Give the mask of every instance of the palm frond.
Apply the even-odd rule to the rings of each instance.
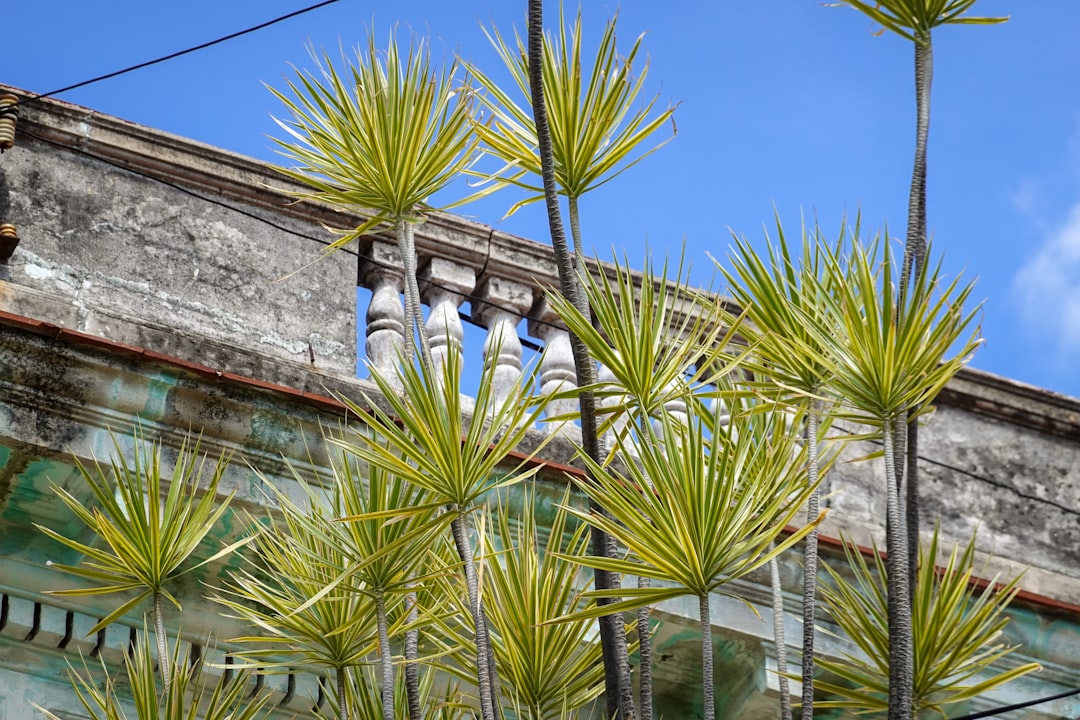
[[[995,24],[1007,21],[1008,17],[987,17],[971,16],[966,14],[975,4],[977,0],[877,0],[872,3],[861,0],[841,0],[834,5],[847,5],[862,12],[884,28],[915,42],[923,42],[928,39],[933,28],[948,24]]]
[[[159,593],[179,609],[179,601],[168,589],[169,582],[246,544],[250,539],[244,538],[197,562],[192,557],[218,521],[228,512],[232,494],[218,498],[219,483],[231,460],[224,454],[208,472],[199,441],[185,438],[170,476],[162,467],[160,446],[145,442],[136,428],[131,461],[125,458],[118,439],[113,435],[114,453],[107,467],[96,459],[88,465],[76,459],[77,468],[92,493],[96,505],[89,508],[67,491],[54,486],[54,491],[64,504],[85,523],[104,547],[83,543],[37,524],[43,533],[84,556],[84,562],[78,566],[59,565],[55,567],[93,582],[95,586],[54,592],[59,595],[87,595],[129,591],[142,591],[105,617],[90,632],[96,632],[135,608],[144,597]]]
[[[425,362],[415,365],[405,364],[398,369],[398,384],[373,369],[371,374],[390,409],[384,409],[374,400],[365,407],[349,399],[342,399],[368,428],[348,439],[333,439],[334,443],[364,461],[426,492],[432,502],[467,511],[481,495],[499,486],[533,476],[540,466],[529,464],[532,457],[543,448],[542,443],[524,457],[517,453],[532,426],[541,418],[548,399],[535,392],[538,385],[536,370],[526,373],[523,382],[501,400],[495,394],[494,364],[488,364],[482,372],[471,418],[466,414],[461,395],[462,359],[459,352],[449,352],[445,362],[436,367]]]
[[[625,474],[600,467],[585,457],[595,480],[578,484],[606,512],[602,514],[567,508],[571,514],[608,533],[630,552],[626,560],[588,556],[580,560],[584,565],[671,583],[676,587],[622,588],[616,592],[627,600],[570,614],[566,618],[595,617],[616,610],[626,610],[683,595],[704,596],[762,566],[804,537],[821,518],[785,537],[780,537],[814,488],[805,481],[805,449],[797,443],[781,413],[736,412],[728,427],[720,427],[714,417],[692,413],[686,425],[662,415],[660,442],[639,445],[639,463],[627,463]],[[599,598],[617,594],[593,589],[586,597]]]
[[[84,658],[81,671],[69,665],[68,673],[76,696],[92,720],[251,720],[268,717],[273,708],[266,706],[270,696],[264,693],[252,694],[248,671],[239,670],[227,678],[223,675],[213,676],[202,661],[192,662],[187,651],[181,652],[179,641],[174,647],[170,665],[170,681],[163,692],[158,688],[152,634],[144,629],[139,640],[124,657],[124,680],[111,675],[103,660],[100,670],[92,669]],[[123,708],[128,704],[125,695],[129,695],[135,718],[128,718]],[[62,720],[48,710],[38,707],[49,720]]]
[[[758,253],[747,240],[733,234],[734,246],[728,254],[729,269],[717,264],[729,284],[729,293],[745,311],[747,320],[740,332],[754,351],[746,367],[767,381],[754,385],[759,392],[775,398],[806,404],[807,400],[822,399],[831,372],[829,364],[823,360],[826,351],[809,328],[835,328],[840,320],[830,312],[836,307],[821,294],[836,296],[836,280],[828,274],[826,255],[842,256],[848,230],[843,222],[838,240],[830,242],[817,225],[810,229],[802,223],[801,256],[789,241],[777,214],[775,218],[776,242],[766,234],[766,249],[764,255]],[[857,218],[851,236],[858,239],[860,222]]]
[[[231,615],[250,624],[259,634],[233,639],[252,646],[235,654],[250,666],[272,670],[303,664],[338,669],[363,664],[377,645],[374,601],[368,593],[358,592],[343,580],[351,563],[345,525],[335,522],[318,502],[302,508],[282,494],[277,495],[281,510],[277,522],[273,517],[252,543],[255,559],[251,567],[231,573],[231,579],[212,599],[224,606]]]
[[[604,691],[604,674],[601,649],[595,640],[593,623],[587,619],[555,625],[544,623],[584,606],[583,593],[588,587],[577,579],[579,563],[567,560],[565,555],[584,557],[589,540],[585,523],[569,529],[566,509],[558,508],[552,521],[547,546],[541,548],[534,508],[535,493],[526,492],[523,511],[512,526],[510,514],[502,505],[485,542],[488,559],[485,563],[486,612],[493,629],[492,643],[499,675],[508,703],[525,713],[519,717],[541,720],[563,717],[563,712],[587,706]],[[568,487],[561,498],[564,506],[571,500]]]
[[[654,113],[656,96],[631,112],[643,89],[648,71],[647,58],[635,69],[643,35],[637,38],[627,53],[620,54],[616,47],[616,17],[607,22],[590,70],[585,64],[582,49],[582,25],[580,13],[569,27],[561,15],[559,33],[546,35],[543,50],[543,89],[547,102],[557,185],[563,195],[576,198],[614,178],[669,141],[670,137],[649,149],[640,152],[638,148],[673,117],[674,106]],[[485,93],[477,96],[492,118],[475,126],[485,146],[485,151],[506,163],[502,171],[490,178],[498,185],[512,184],[528,190],[529,195],[510,209],[508,216],[525,204],[542,200],[541,169],[529,90],[527,49],[524,39],[515,31],[512,45],[495,29],[485,32],[507,68],[524,102],[520,104],[478,67],[470,65],[469,70]]]
[[[370,212],[370,219],[356,228],[337,230],[341,237],[326,249],[330,253],[364,234],[399,221],[418,223],[433,209],[428,200],[467,170],[477,158],[478,139],[472,129],[474,94],[457,79],[457,63],[442,72],[433,69],[427,40],[413,38],[407,53],[400,51],[396,33],[391,32],[386,52],[380,52],[371,33],[365,48],[357,48],[354,59],[341,57],[342,71],[337,71],[326,52],[320,57],[310,49],[317,72],[298,71],[296,80],[286,80],[287,93],[269,88],[291,113],[291,120],[276,120],[287,136],[276,140],[283,156],[294,164],[282,172],[312,188],[300,196],[325,202],[347,210]],[[476,197],[472,196],[440,208],[454,208]]]
[[[581,273],[582,286],[589,301],[592,317],[587,317],[559,292],[548,292],[548,301],[572,333],[582,340],[592,357],[611,373],[611,379],[588,388],[601,399],[618,400],[599,410],[610,415],[600,428],[602,433],[627,416],[646,422],[660,414],[668,402],[685,402],[688,390],[699,395],[713,393],[707,386],[718,384],[739,368],[745,348],[736,346],[734,340],[741,327],[741,319],[723,310],[723,299],[714,294],[688,287],[681,261],[674,282],[669,284],[667,262],[657,275],[650,260],[640,275],[628,265],[616,262],[614,280],[605,274]]]
[[[921,546],[912,611],[914,639],[914,680],[913,703],[916,712],[928,709],[943,712],[943,707],[972,698],[1040,667],[1034,662],[999,670],[992,666],[1018,648],[1001,642],[1000,636],[1009,619],[1004,612],[1018,590],[1019,577],[1000,584],[996,578],[981,588],[973,584],[975,545],[974,534],[965,547],[955,546],[942,568],[936,565],[943,555],[939,551],[939,530],[936,526],[929,544]],[[886,564],[875,546],[870,563],[854,544],[845,543],[845,558],[852,577],[826,564],[832,583],[821,588],[828,613],[859,650],[840,659],[820,658],[818,664],[849,684],[818,682],[817,687],[836,698],[818,703],[818,707],[847,707],[869,712],[888,710],[889,647]]]
[[[868,247],[855,243],[845,260],[830,252],[826,258],[828,279],[837,289],[837,293],[820,293],[823,300],[834,305],[828,311],[840,320],[839,325],[823,328],[814,325],[810,316],[806,317],[806,328],[818,348],[803,346],[803,351],[829,367],[831,389],[845,401],[835,411],[836,416],[874,427],[893,421],[903,411],[914,417],[929,410],[932,401],[944,386],[965,365],[982,341],[975,320],[979,309],[965,310],[964,306],[973,291],[973,282],[962,286],[959,275],[950,281],[943,277],[941,259],[935,264],[925,263],[914,277],[912,287],[901,297],[897,290],[896,269],[886,240]]]

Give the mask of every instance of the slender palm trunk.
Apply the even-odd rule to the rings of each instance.
[[[482,609],[477,573],[470,540],[468,534],[464,512],[459,509],[454,509],[455,516],[451,523],[451,527],[456,547],[464,566],[470,610],[474,623],[476,654],[477,680],[481,706],[481,713],[483,720],[496,720],[489,663],[491,652],[486,622]]]
[[[918,273],[925,261],[927,246],[926,228],[927,222],[926,199],[927,169],[927,157],[933,65],[933,53],[929,29],[924,36],[915,42],[915,82],[917,113],[916,145],[911,183],[909,192],[908,223],[905,246],[905,256],[901,282],[901,286],[906,290],[912,272]]]
[[[886,421],[883,425],[887,495],[887,538],[888,608],[889,643],[889,705],[888,720],[912,720],[913,675],[913,644],[907,549],[907,539],[896,481],[894,459],[896,451],[894,439],[896,423]]]
[[[409,714],[409,720],[422,720],[422,711],[419,691],[418,640],[419,630],[410,627],[405,634],[404,645],[405,667],[404,666],[407,703]],[[418,619],[417,597],[415,592],[409,592],[406,596],[406,602],[408,606],[408,623],[413,625]]]
[[[818,532],[816,527],[804,539],[803,606],[802,698],[803,716],[809,718],[813,718],[814,692],[814,660],[818,549]],[[817,401],[812,401],[810,411],[806,419],[806,432],[808,456],[807,480],[811,487],[816,487],[819,479],[818,406]],[[807,523],[815,522],[820,511],[819,504],[819,493],[816,488],[810,495],[807,505]]]
[[[792,720],[792,709],[791,705],[789,681],[786,675],[788,671],[785,624],[785,614],[778,559],[773,558],[769,563],[772,591],[772,598],[774,622],[773,626],[777,668],[780,705],[780,720]],[[808,714],[808,718],[813,716]]]
[[[379,649],[381,673],[381,696],[383,716],[384,720],[394,720],[394,678],[385,601],[383,590],[376,590],[375,595],[375,603]]]
[[[641,720],[653,720],[653,702],[651,660],[651,645],[650,624],[651,606],[647,605],[637,610],[637,632],[639,643],[639,712]],[[637,588],[644,589],[649,588],[651,583],[648,577],[639,576],[637,580]]]
[[[336,685],[338,701],[338,716],[340,720],[350,720],[350,714],[348,700],[346,673],[344,666],[336,668]]]
[[[554,164],[542,83],[543,0],[528,0],[528,51],[530,91],[537,136],[546,206],[553,247],[559,274],[561,292],[580,311],[588,317],[588,303],[577,277],[562,222],[554,173]],[[601,618],[599,623],[605,671],[605,686],[608,717],[626,720],[634,717],[633,689],[630,680],[630,667],[622,616],[615,614]],[[597,462],[601,462],[597,430],[595,400],[592,392],[582,392],[579,398],[583,450]],[[582,341],[571,333],[571,343],[579,388],[595,383],[596,369]],[[615,547],[612,539],[594,527],[591,531],[591,550],[595,555],[614,557]],[[595,574],[595,586],[599,589],[612,589],[619,586],[618,574],[597,570]],[[605,511],[590,501],[590,510],[597,512]]]
[[[927,250],[926,228],[927,224],[926,195],[928,137],[930,122],[930,108],[933,68],[933,54],[931,32],[927,30],[924,38],[915,43],[915,80],[917,115],[916,146],[909,197],[908,222],[905,251],[904,273],[913,272],[916,276],[922,271]],[[910,419],[907,430],[906,465],[906,514],[910,585],[913,593],[917,569],[919,526],[919,477],[917,460],[918,428],[916,419]],[[902,277],[902,287],[906,293],[908,277]]]
[[[909,582],[909,588],[913,601],[917,576],[920,517],[918,477],[918,421],[915,417],[907,423],[906,452],[905,517],[907,536],[907,543]]]
[[[714,670],[712,632],[710,610],[710,599],[708,594],[699,597],[699,613],[702,641],[702,657],[703,705],[703,720],[715,720]]]
[[[578,197],[574,196],[569,196],[567,205],[574,251],[577,262],[580,270],[584,268],[584,258],[583,243],[580,224]]]
[[[406,361],[411,363],[416,354],[417,338],[420,339],[419,347],[421,356],[426,362],[428,345],[424,323],[421,298],[417,278],[417,265],[413,225],[403,220],[398,220],[395,226],[395,232],[401,257],[404,277],[405,325],[404,352]]]
[[[153,617],[155,629],[155,637],[158,651],[159,667],[163,682],[164,694],[168,693],[171,683],[171,672],[166,633],[164,621],[163,598],[162,593],[156,590],[153,594]]]

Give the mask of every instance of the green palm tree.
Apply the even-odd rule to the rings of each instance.
[[[947,718],[943,707],[972,698],[1041,667],[1036,663],[1026,663],[998,672],[992,666],[1018,648],[999,641],[1009,619],[1004,612],[1018,591],[1019,576],[1001,584],[996,577],[981,587],[974,583],[975,535],[963,549],[954,546],[943,568],[939,567],[939,530],[936,526],[929,546],[922,546],[913,606],[914,668],[912,707],[916,715],[933,710]],[[850,708],[862,712],[883,712],[888,710],[890,661],[887,598],[888,568],[874,546],[871,561],[851,543],[844,543],[846,565],[854,574],[853,578],[827,567],[833,583],[822,588],[829,614],[860,651],[837,660],[821,660],[822,667],[850,685],[820,683],[818,688],[839,698],[818,704],[822,707]]]
[[[281,172],[313,188],[301,196],[371,216],[357,228],[336,230],[340,237],[326,249],[330,253],[383,226],[394,228],[404,270],[406,311],[405,360],[412,361],[415,335],[421,338],[421,350],[426,353],[412,229],[434,209],[428,200],[460,176],[477,158],[478,139],[473,131],[473,96],[456,77],[457,64],[442,72],[433,71],[427,40],[413,40],[406,56],[399,50],[396,34],[392,33],[385,54],[379,51],[371,34],[365,50],[357,50],[355,62],[343,58],[344,72],[339,74],[325,53],[321,62],[312,50],[319,73],[299,72],[297,82],[286,81],[293,98],[271,88],[292,114],[292,120],[277,122],[289,137],[277,140],[283,155],[296,165]],[[477,195],[441,207],[445,209],[460,206]]]
[[[252,696],[248,672],[240,670],[228,678],[223,674],[211,683],[203,661],[193,662],[187,652],[180,653],[180,642],[176,643],[170,662],[165,663],[169,675],[163,694],[158,692],[155,670],[155,655],[149,632],[144,631],[139,641],[124,655],[125,691],[131,696],[136,718],[143,720],[249,720],[268,717],[272,708],[266,707],[270,696],[264,693]],[[77,697],[92,720],[128,720],[121,703],[120,684],[102,661],[102,673],[95,673],[84,663],[83,673],[69,667],[69,675]],[[35,705],[50,720],[63,720],[44,708]]]
[[[670,120],[676,108],[670,107],[655,113],[656,96],[631,112],[642,93],[648,73],[647,57],[634,69],[644,35],[639,35],[627,53],[618,53],[615,17],[607,22],[590,69],[585,66],[582,50],[583,31],[580,10],[569,30],[560,8],[559,33],[546,36],[542,46],[543,93],[547,100],[555,178],[560,194],[567,198],[572,238],[579,261],[584,256],[579,217],[579,199],[586,193],[612,180],[669,141],[671,137],[644,151],[638,149]],[[507,164],[493,179],[498,185],[508,184],[522,188],[530,194],[509,209],[508,216],[522,207],[544,199],[543,184],[536,181],[542,174],[535,120],[529,106],[523,106],[479,68],[470,65],[470,72],[486,92],[478,99],[492,115],[490,122],[477,124],[477,131],[488,152]],[[515,87],[526,100],[530,97],[528,44],[515,32],[513,45],[509,44],[497,29],[485,32],[511,75]]]
[[[627,86],[607,86],[604,69],[612,70],[632,87],[629,64],[619,64],[614,46],[614,22],[609,22],[584,101],[581,96],[580,25],[567,43],[565,22],[560,18],[560,40],[545,44],[543,32],[543,0],[527,0],[527,41],[523,49],[519,38],[515,55],[496,33],[494,41],[520,89],[531,103],[531,117],[479,72],[480,82],[497,101],[488,104],[496,119],[492,126],[506,130],[502,137],[485,134],[487,146],[511,166],[518,164],[540,176],[562,294],[585,316],[589,310],[566,238],[559,205],[560,182],[556,168],[563,167],[562,192],[568,196],[577,260],[584,259],[575,198],[623,165],[628,168],[636,148],[662,124],[646,120],[651,104],[624,125],[628,107],[641,88],[627,92]],[[599,620],[606,676],[607,716],[625,720],[634,716],[633,692],[622,617],[608,614]],[[584,452],[598,463],[601,459],[594,399],[589,391],[579,394],[580,419]],[[592,386],[596,379],[596,369],[580,339],[570,333],[578,387]],[[593,552],[613,557],[615,549],[610,540],[596,529],[592,531]],[[596,587],[613,589],[619,585],[619,578],[597,569]],[[597,111],[593,116],[580,112],[584,108]],[[521,178],[511,176],[514,183],[522,183]],[[554,108],[549,117],[548,102]],[[579,159],[571,163],[571,153]],[[562,72],[556,71],[560,59]]]
[[[329,536],[344,543],[339,549],[347,563],[345,583],[354,591],[369,595],[375,604],[381,674],[381,695],[384,720],[395,720],[395,684],[389,635],[388,604],[398,604],[424,580],[427,549],[434,535],[444,529],[448,517],[435,514],[441,505],[429,501],[425,492],[376,466],[367,466],[363,474],[355,459],[344,452],[342,458],[332,460],[332,490],[328,499],[332,516],[344,522],[344,532]],[[314,503],[324,498],[312,497]]]
[[[344,580],[353,560],[343,549],[348,547],[347,525],[336,522],[329,509],[317,500],[302,508],[281,492],[275,493],[281,513],[269,519],[269,525],[255,536],[252,568],[231,572],[231,580],[212,598],[262,634],[240,637],[231,640],[249,646],[234,655],[263,672],[285,672],[298,665],[327,669],[332,675],[342,720],[349,720],[350,702],[347,669],[368,663],[370,654],[380,647],[373,593],[359,592]],[[401,622],[389,632],[400,631]]]
[[[510,512],[501,505],[485,539],[489,560],[485,566],[486,591],[491,599],[489,616],[493,629],[493,647],[507,702],[521,720],[555,720],[593,702],[603,691],[604,674],[600,646],[591,639],[593,620],[587,619],[553,625],[546,622],[584,606],[583,594],[589,587],[580,585],[577,576],[579,565],[564,556],[584,557],[588,544],[588,526],[580,522],[570,528],[565,507],[570,498],[568,486],[552,520],[546,546],[541,546],[535,511],[536,493],[527,491],[522,512],[512,526]]]
[[[705,720],[715,719],[710,594],[724,591],[727,584],[761,567],[798,542],[820,521],[820,517],[785,537],[780,536],[812,492],[805,482],[805,449],[800,446],[779,412],[752,412],[743,407],[722,427],[715,414],[690,412],[686,424],[668,415],[660,416],[660,442],[637,444],[638,462],[627,462],[625,472],[594,473],[596,480],[578,485],[611,515],[570,509],[570,513],[612,535],[630,553],[626,560],[588,556],[580,561],[591,567],[603,567],[613,572],[643,575],[665,586],[591,591],[585,596],[600,599],[620,594],[626,597],[608,606],[596,606],[571,614],[567,618],[595,617],[604,612],[625,611],[689,594],[698,597],[702,632],[704,711]],[[616,441],[623,446],[630,441],[621,437]]]
[[[730,352],[742,319],[729,317],[717,295],[689,288],[681,263],[674,283],[669,283],[667,263],[657,276],[650,260],[640,275],[632,271],[628,263],[615,263],[614,280],[605,275],[581,274],[582,286],[592,313],[583,314],[561,294],[549,293],[549,301],[569,329],[584,342],[589,354],[609,370],[610,378],[591,387],[607,417],[597,430],[602,433],[616,431],[644,442],[656,442],[653,419],[666,412],[669,404],[679,406],[687,400],[687,391],[700,400],[710,393],[709,386],[719,383],[738,368],[742,358]],[[641,685],[640,712],[643,720],[652,717],[650,650],[648,631],[650,608],[646,605],[638,610]],[[639,587],[648,587],[649,578],[638,575]]]
[[[880,0],[871,4],[862,0],[840,0],[845,4],[863,12],[883,27],[913,42],[916,107],[916,138],[912,175],[909,193],[906,241],[900,284],[900,295],[906,292],[912,272],[918,273],[924,263],[927,250],[927,221],[926,200],[927,156],[933,64],[932,32],[935,27],[950,24],[993,24],[1007,21],[1005,17],[978,17],[967,15],[977,0]],[[906,463],[906,520],[908,528],[909,572],[915,572],[919,538],[918,423],[903,417],[899,422],[909,424],[903,453],[898,454],[897,480],[902,481]]]
[[[430,501],[446,507],[456,548],[465,572],[470,610],[475,629],[478,681],[484,720],[495,719],[494,681],[489,670],[490,648],[470,530],[470,518],[479,500],[490,491],[535,475],[540,466],[529,462],[542,444],[524,459],[517,452],[530,427],[541,417],[547,400],[534,394],[537,379],[534,371],[502,401],[495,399],[493,377],[494,363],[483,369],[470,420],[466,415],[461,396],[462,359],[459,352],[449,352],[445,363],[436,368],[429,363],[405,364],[400,369],[398,378],[402,389],[398,391],[390,378],[372,375],[383,397],[369,400],[366,407],[345,401],[371,433],[359,433],[349,441],[338,441],[342,447],[365,462],[426,492]]]
[[[151,611],[161,671],[166,693],[171,679],[164,615],[165,600],[181,611],[181,603],[169,588],[177,578],[229,554],[251,540],[246,537],[197,562],[192,557],[219,520],[227,513],[233,493],[223,498],[218,496],[219,483],[229,464],[229,457],[223,454],[208,473],[198,440],[184,439],[170,476],[163,472],[160,445],[146,443],[136,427],[131,460],[126,460],[116,437],[112,437],[115,452],[107,468],[95,459],[89,466],[76,459],[78,470],[90,489],[96,504],[90,508],[63,488],[52,486],[60,500],[89,527],[98,542],[89,544],[65,537],[44,526],[36,525],[43,533],[81,554],[85,560],[78,566],[49,563],[61,570],[94,582],[92,587],[55,591],[56,595],[81,596],[127,592],[133,594],[88,632],[93,634],[132,611],[149,598],[152,602]]]
[[[879,243],[885,255],[882,264],[876,264],[877,244],[869,249],[857,243],[852,247],[845,266],[834,254],[827,256],[829,287],[836,287],[836,295],[824,291],[818,294],[834,306],[829,314],[840,319],[839,325],[818,327],[808,315],[805,324],[822,354],[805,345],[802,350],[818,361],[829,365],[832,389],[844,401],[833,410],[836,418],[849,419],[881,431],[885,455],[888,569],[888,623],[890,638],[889,720],[906,720],[911,717],[913,659],[910,581],[905,520],[901,510],[896,473],[896,430],[905,426],[897,421],[906,415],[915,418],[928,411],[934,397],[965,363],[981,341],[977,327],[969,331],[977,312],[962,309],[974,285],[961,285],[958,277],[947,283],[942,279],[941,264],[915,272],[909,293],[898,294],[894,268],[887,240]]]
[[[765,381],[751,384],[754,391],[804,409],[808,459],[807,483],[814,488],[819,485],[819,425],[829,406],[828,391],[831,369],[821,358],[825,352],[806,323],[810,321],[817,327],[834,327],[839,320],[830,314],[831,307],[818,293],[836,293],[827,278],[825,257],[829,244],[817,226],[810,232],[803,224],[800,256],[794,256],[778,216],[776,220],[777,239],[775,245],[768,236],[765,257],[760,256],[747,241],[736,236],[728,259],[732,270],[721,267],[731,295],[745,310],[747,321],[740,332],[754,351],[756,374]],[[804,717],[813,717],[815,621],[817,586],[817,532],[814,528],[807,536],[804,547],[802,620],[802,710]],[[819,514],[819,494],[816,490],[810,494],[807,504],[807,521],[811,522]],[[843,246],[846,228],[842,227],[840,239],[833,245],[833,254],[838,254]],[[789,699],[782,693],[781,701],[784,718],[790,717]],[[778,671],[782,678],[787,668],[780,667],[778,654]],[[811,347],[812,353],[799,352],[801,347]],[[857,239],[859,225],[857,220],[853,234]],[[776,637],[778,647],[784,643],[783,637]],[[776,627],[782,631],[782,619],[778,619]]]

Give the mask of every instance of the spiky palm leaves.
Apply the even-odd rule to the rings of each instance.
[[[590,585],[579,578],[580,560],[588,550],[588,526],[569,520],[564,506],[555,508],[549,528],[537,522],[538,507],[545,503],[540,489],[531,487],[522,492],[514,490],[501,491],[485,521],[483,574],[487,616],[492,629],[492,645],[500,682],[503,710],[522,720],[557,720],[591,704],[605,689],[600,646],[593,641],[594,624],[591,618],[556,624],[549,622],[584,606],[583,594]],[[475,662],[463,657],[459,673],[463,679],[475,678]],[[450,631],[460,645],[468,644],[461,627]],[[562,493],[562,505],[570,501],[569,487]],[[462,594],[451,587],[446,595],[460,598]],[[520,500],[521,512],[511,509]]]
[[[58,568],[95,583],[92,587],[55,591],[57,595],[82,596],[123,592],[132,593],[129,598],[91,629],[92,634],[123,617],[148,599],[152,601],[151,613],[166,692],[171,681],[163,605],[166,600],[180,611],[182,605],[169,587],[179,577],[228,554],[249,541],[245,538],[196,563],[191,558],[215,525],[228,511],[232,494],[223,499],[218,497],[218,486],[230,460],[223,455],[208,473],[197,441],[184,440],[171,473],[163,472],[160,446],[146,444],[137,430],[130,460],[126,459],[117,439],[113,437],[115,452],[108,467],[95,460],[90,466],[76,460],[80,474],[91,491],[97,505],[88,508],[68,491],[54,486],[54,491],[67,507],[81,519],[104,546],[82,543],[37,524],[42,532],[84,556],[84,560],[79,566],[53,565]]]
[[[350,453],[424,491],[432,502],[444,506],[449,515],[454,541],[464,569],[476,637],[478,681],[484,720],[495,718],[494,680],[489,671],[490,649],[471,537],[470,518],[478,500],[488,491],[532,476],[540,468],[515,453],[530,428],[542,415],[546,400],[534,396],[535,373],[527,375],[525,383],[498,401],[492,379],[494,364],[487,365],[482,373],[471,419],[465,414],[461,396],[462,359],[459,352],[448,352],[446,362],[436,367],[428,363],[402,365],[398,379],[402,389],[397,391],[392,379],[373,374],[388,409],[373,401],[364,407],[352,402],[348,405],[370,429],[370,435],[360,433],[350,442],[341,443]]]
[[[589,69],[582,54],[583,33],[580,13],[569,27],[560,13],[558,34],[548,34],[543,41],[542,74],[554,166],[554,176],[561,195],[567,197],[572,235],[577,256],[583,253],[577,202],[584,194],[618,176],[668,141],[639,152],[639,148],[670,119],[675,109],[671,106],[654,114],[655,97],[633,110],[642,92],[648,72],[647,58],[634,68],[644,34],[638,37],[627,53],[620,53],[616,46],[616,19],[608,20]],[[542,174],[535,120],[529,106],[522,106],[478,68],[470,65],[470,70],[486,93],[479,100],[492,114],[492,122],[476,125],[487,151],[507,164],[495,181],[524,188],[530,194],[510,208],[509,215],[523,206],[544,199],[543,186],[536,181]],[[486,33],[523,97],[530,98],[528,46],[516,32],[511,46],[496,28]]]
[[[441,73],[433,70],[426,40],[414,40],[406,55],[400,51],[393,32],[385,54],[378,50],[372,34],[353,62],[343,58],[344,70],[340,75],[327,56],[314,57],[319,73],[299,72],[297,81],[286,81],[292,97],[271,88],[292,114],[290,122],[277,121],[290,138],[277,141],[285,157],[297,164],[283,173],[313,188],[302,196],[370,215],[359,227],[338,230],[339,238],[327,248],[329,253],[382,226],[394,227],[404,269],[407,329],[405,350],[407,360],[412,358],[415,333],[424,339],[412,226],[423,221],[432,208],[429,198],[459,177],[475,161],[478,139],[472,128],[472,93],[462,89],[455,77],[456,65]],[[471,197],[444,206],[444,210],[467,202]]]
[[[921,548],[913,605],[914,669],[912,712],[918,716],[927,709],[944,715],[944,706],[970,699],[1006,682],[1038,669],[1038,664],[1028,663],[995,673],[990,667],[1017,648],[999,641],[1008,619],[1004,612],[1018,590],[1019,577],[1000,584],[995,578],[981,587],[973,585],[975,536],[962,548],[954,546],[943,568],[939,566],[939,533],[936,527],[931,542]],[[852,574],[828,567],[833,583],[822,588],[829,614],[860,652],[835,660],[821,660],[822,667],[846,683],[820,683],[819,688],[839,698],[820,705],[849,708],[865,712],[883,712],[889,708],[890,631],[888,621],[888,567],[875,546],[870,560],[849,542],[845,546],[845,566]]]
[[[759,255],[747,241],[735,236],[735,246],[729,254],[730,270],[721,268],[729,284],[731,296],[745,309],[747,320],[741,332],[754,353],[758,382],[750,384],[754,391],[804,408],[808,456],[807,483],[817,487],[819,476],[819,423],[828,406],[830,369],[809,326],[833,327],[839,320],[829,314],[833,308],[820,294],[835,292],[836,280],[828,280],[826,258],[829,253],[836,256],[842,249],[847,228],[841,227],[840,239],[831,248],[817,226],[811,232],[803,225],[801,248],[791,248],[777,216],[776,221],[777,237],[775,245],[768,237],[765,255]],[[814,529],[807,536],[804,548],[803,582],[802,695],[803,714],[812,718],[814,698],[814,653],[817,564],[817,533]],[[813,491],[807,502],[807,519],[810,523],[819,513],[819,492]],[[781,697],[785,717],[791,717],[787,697]],[[787,669],[780,666],[781,653],[778,646],[778,671],[782,678]],[[782,618],[778,618],[776,628],[783,631]],[[779,632],[775,642],[780,646],[784,641]],[[857,239],[859,230],[857,222],[852,234]],[[813,353],[800,352],[801,347],[811,348]],[[779,588],[774,586],[774,594],[779,595]]]
[[[145,720],[252,720],[269,716],[271,708],[266,707],[269,696],[265,694],[252,695],[248,673],[241,671],[228,678],[223,674],[214,678],[201,660],[193,662],[189,655],[180,651],[180,642],[176,644],[169,663],[163,663],[162,672],[170,673],[164,692],[159,694],[155,673],[155,658],[149,632],[144,631],[139,640],[124,657],[125,682],[137,719]],[[83,673],[69,668],[69,674],[77,697],[92,720],[129,720],[123,709],[124,703],[118,690],[121,683],[110,674],[103,661],[104,682],[84,663]],[[62,720],[57,715],[39,707],[48,720]]]
[[[232,573],[232,579],[214,599],[239,618],[261,633],[233,639],[248,646],[236,655],[263,672],[283,671],[299,666],[325,669],[332,674],[339,708],[344,708],[343,720],[349,720],[348,709],[352,701],[346,676],[347,670],[368,663],[368,656],[379,646],[375,602],[370,594],[357,591],[343,580],[351,561],[345,548],[349,548],[345,527],[318,501],[301,507],[279,492],[280,515],[268,521],[281,523],[280,529],[259,533],[252,544],[255,560],[252,567]]]
[[[836,290],[819,294],[831,305],[830,315],[840,321],[835,325],[820,327],[807,317],[807,325],[822,353],[803,348],[829,368],[831,387],[842,400],[833,413],[871,427],[881,432],[885,451],[890,648],[890,720],[910,718],[913,656],[907,538],[896,473],[896,429],[903,419],[927,412],[934,397],[965,363],[980,341],[977,328],[969,330],[976,313],[962,308],[973,286],[962,286],[958,277],[949,282],[942,280],[940,262],[929,271],[925,266],[915,275],[909,292],[900,295],[887,239],[879,245],[885,259],[877,264],[878,245],[868,248],[855,243],[846,261],[834,256],[827,257],[827,272]]]
[[[585,610],[571,617],[591,617],[614,610],[627,610],[690,594],[700,599],[706,720],[714,719],[710,594],[723,591],[727,584],[767,564],[769,560],[801,540],[814,524],[806,525],[785,538],[780,536],[812,491],[805,483],[805,450],[800,448],[780,413],[734,413],[730,427],[718,426],[715,415],[691,413],[685,425],[666,413],[660,419],[659,442],[637,445],[638,462],[627,463],[625,470],[594,473],[595,481],[578,485],[611,515],[572,510],[572,514],[612,535],[630,553],[627,559],[588,557],[582,560],[588,566],[648,577],[665,584],[657,587],[590,591],[588,597],[603,598],[619,594],[626,597],[612,605]]]

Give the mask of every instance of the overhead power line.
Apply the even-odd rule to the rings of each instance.
[[[41,99],[57,95],[158,64],[205,49],[262,29],[337,2],[340,0],[324,0],[324,1],[248,28],[168,55],[144,62],[119,70],[41,94],[35,95],[23,100],[19,104],[27,105]]]
[[[1047,702],[1080,694],[1080,689],[1074,689],[1051,696],[1008,706],[1004,706],[989,710],[966,715],[954,719],[956,720],[977,720],[998,715],[1007,712],[1026,708]]]

